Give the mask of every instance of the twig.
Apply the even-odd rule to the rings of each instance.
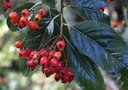
[[[63,4],[63,0],[61,0],[61,20],[60,33],[60,37],[62,37],[63,33],[63,11],[64,5]]]

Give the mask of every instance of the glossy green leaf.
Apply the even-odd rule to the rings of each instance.
[[[26,2],[22,4],[14,9],[13,11],[15,11],[20,14],[23,9],[28,9],[32,7],[35,3],[31,2]],[[7,19],[7,24],[10,30],[13,31],[17,31],[18,29],[18,27],[13,25],[11,22],[9,16]]]
[[[127,67],[127,65],[122,62],[122,56],[124,53],[125,48],[126,50],[126,46],[123,40],[112,28],[105,24],[93,21],[85,21],[78,23],[70,28],[70,33],[73,44],[80,50],[80,52],[90,57],[93,61],[94,62],[99,66],[105,70],[110,73],[117,73],[121,68],[125,66]]]
[[[104,86],[104,82],[102,77],[99,71],[97,66],[92,62],[91,62],[92,60],[88,57],[79,53],[79,51],[72,45],[71,44],[68,40],[66,40],[67,50],[67,54],[70,64],[71,67],[74,73],[75,77],[76,80],[79,85],[81,86],[82,90],[105,90]]]
[[[107,5],[106,0],[72,0],[73,3],[77,6],[81,8],[87,8],[85,7],[89,8],[98,9],[101,7],[103,7]]]
[[[98,10],[91,9],[87,8],[83,8],[81,9],[76,7],[72,7],[72,9],[74,12],[75,13],[80,16],[83,20],[91,20],[100,22],[105,23],[110,25],[110,17],[102,12]]]

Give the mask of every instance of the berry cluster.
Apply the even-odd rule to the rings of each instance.
[[[11,8],[12,7],[12,3],[11,0],[6,0],[5,5],[4,3],[3,9],[5,12]]]
[[[63,60],[62,56],[65,48],[66,47],[65,42],[64,40],[60,40],[56,42],[55,45],[56,49],[51,48],[49,49],[44,48],[38,51],[38,50],[31,51],[28,47],[26,50],[21,50],[20,49],[19,54],[21,58],[25,58],[26,57],[28,61],[27,62],[26,64],[30,70],[35,70],[37,65],[39,64],[41,66],[42,70],[43,73],[48,77],[54,74],[54,77],[56,81],[57,81],[61,80],[63,84],[64,83],[69,83],[74,79],[74,75],[72,71],[67,68],[67,64],[66,64],[67,62]],[[18,45],[16,41],[16,47],[20,48],[22,45],[20,44],[22,43],[18,41],[19,44]]]
[[[31,30],[37,31],[39,28],[38,21],[39,23],[42,19],[42,17],[46,15],[46,10],[43,8],[42,8],[37,12],[39,13],[35,15],[35,20],[31,21],[29,21],[30,10],[28,9],[26,9],[22,10],[21,14],[21,18],[19,20],[19,16],[17,12],[15,12],[15,11],[10,13],[9,17],[11,21],[12,24],[16,25],[21,29],[25,27],[26,26]]]

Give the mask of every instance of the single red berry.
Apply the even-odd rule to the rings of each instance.
[[[52,75],[57,72],[57,69],[52,67],[49,67],[50,73]]]
[[[103,11],[105,10],[105,7],[100,7],[100,10]]]
[[[42,57],[40,60],[40,65],[42,66],[49,67],[50,65],[50,59],[46,57]]]
[[[30,56],[31,52],[30,48],[26,48],[26,56]]]
[[[35,15],[35,20],[36,22],[40,22],[42,19],[42,15],[38,13],[38,14]]]
[[[125,20],[122,21],[122,26],[125,27],[127,26],[127,24]]]
[[[26,57],[26,50],[20,50],[19,53],[20,57],[22,58]]]
[[[17,19],[18,17],[18,13],[14,11],[15,12],[11,12],[9,16],[10,19]]]
[[[16,47],[18,48],[22,48],[23,44],[23,42],[21,41],[17,41],[15,44]]]
[[[45,77],[49,77],[51,75],[49,69],[50,68],[45,68],[41,71],[47,76]]]
[[[44,57],[46,55],[47,51],[48,50],[44,49],[39,52],[41,57]]]
[[[23,22],[20,21],[18,24],[18,27],[21,29],[25,27],[25,24],[24,26]]]
[[[31,52],[30,57],[31,57],[35,60],[37,61],[35,62],[38,62],[40,58],[40,55],[38,51],[36,50],[35,50]]]
[[[29,61],[33,59],[34,58],[32,58],[29,56],[27,56],[27,60]]]
[[[29,10],[27,9],[23,9],[25,10],[22,10],[21,14],[22,12],[22,16],[27,17],[29,16]]]
[[[6,12],[8,9],[8,7],[5,3],[3,7],[4,12]]]
[[[46,10],[43,8],[41,8],[38,13],[42,15],[43,16],[47,15],[46,14]]]
[[[49,58],[53,58],[53,57],[56,52],[57,51],[53,50],[49,52]]]
[[[17,25],[19,23],[19,19],[17,18],[13,19],[11,19],[11,23],[15,25]]]
[[[67,67],[62,67],[60,71],[63,75],[64,74],[68,71]]]
[[[64,40],[62,40],[58,42],[57,43],[56,45],[59,50],[64,50],[66,45]]]
[[[6,4],[9,10],[12,6],[12,3],[10,2],[6,2]]]
[[[56,70],[61,70],[63,67],[64,66],[62,62],[59,61],[56,67],[58,69]]]
[[[61,77],[62,83],[64,83],[65,84],[69,82],[69,77],[68,79],[67,75],[63,75],[62,79]]]
[[[30,30],[34,30],[34,31],[38,30],[39,26],[37,22],[33,21],[29,21],[28,26],[28,27]]]
[[[118,21],[114,21],[112,24],[114,28],[117,28],[119,24]]]
[[[22,22],[25,26],[28,25],[29,19],[28,21],[28,17],[21,17],[20,22]]]
[[[56,58],[59,60],[62,56],[62,53],[59,51],[55,53],[54,56]]]
[[[55,67],[56,68],[59,62],[56,58],[52,58],[54,59],[51,59],[50,65],[51,67]]]
[[[67,76],[70,77],[74,77],[74,75],[72,71],[70,70],[69,69],[66,73]]]
[[[32,59],[32,60],[27,61],[27,65],[31,70],[35,70],[37,65],[36,61],[35,63],[35,60]]]
[[[54,77],[55,80],[58,81],[62,78],[62,74],[60,73],[56,73]]]

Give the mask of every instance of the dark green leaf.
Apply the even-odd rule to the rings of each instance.
[[[120,90],[127,90],[128,88],[128,69],[124,68],[119,72],[118,76],[119,74],[118,78],[118,82],[120,87]],[[126,63],[124,64],[128,65],[128,50],[126,50],[123,56],[123,63]]]
[[[72,7],[72,9],[74,12],[75,13],[81,17],[81,18],[85,20],[89,20],[98,21],[103,23],[110,24],[110,17],[98,10],[97,10],[86,8],[81,9],[76,7]]]
[[[85,7],[89,8],[98,9],[101,7],[103,7],[107,5],[106,0],[72,0],[73,3],[77,6],[81,8],[87,8]]]
[[[90,61],[93,61],[88,57],[84,55],[81,55],[77,49],[73,47],[69,41],[67,40],[66,39],[67,51],[67,55],[69,59],[70,64],[75,76],[75,78],[77,82],[81,87],[84,90],[105,90],[104,86],[104,82],[102,77],[98,69],[94,63]]]
[[[124,69],[126,68],[122,69],[120,73],[118,82],[120,87],[120,90],[127,90],[128,88],[128,69]]]
[[[93,61],[94,62],[99,66],[105,70],[110,73],[115,73],[119,71],[121,67],[127,66],[126,64],[124,65],[125,64],[121,61],[123,57],[122,56],[124,53],[125,48],[126,50],[126,46],[123,40],[112,28],[105,24],[93,21],[86,21],[78,23],[72,27],[70,27],[70,33],[73,44],[78,48],[81,52],[82,53],[90,57]]]
[[[43,2],[53,8],[55,7],[56,1],[57,0],[42,0]]]
[[[35,3],[31,2],[26,2],[21,5],[15,8],[13,11],[16,11],[18,13],[22,13],[20,12],[24,9],[28,9],[32,7]],[[10,30],[13,31],[17,31],[18,29],[18,27],[13,25],[11,22],[9,16],[7,19],[7,24]]]
[[[55,34],[54,30],[59,27],[58,24],[55,23],[57,23],[55,19],[59,16],[57,14],[50,22],[46,28],[46,29],[43,35],[41,42],[41,48],[52,36],[56,36],[56,33]],[[54,33],[55,35],[53,35]]]

